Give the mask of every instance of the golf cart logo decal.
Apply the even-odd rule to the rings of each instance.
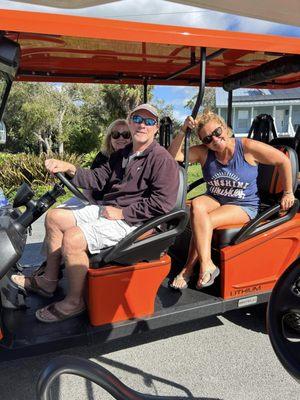
[[[211,180],[207,182],[208,187],[210,193],[215,195],[238,199],[245,199],[245,189],[249,186],[249,182],[240,182],[239,177],[234,174],[227,172],[221,172],[214,174]]]
[[[262,291],[262,289],[261,285],[258,285],[254,286],[250,286],[245,288],[233,290],[230,292],[230,296],[241,296],[249,294],[249,293]]]

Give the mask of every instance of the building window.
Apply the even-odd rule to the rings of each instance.
[[[238,110],[237,117],[237,129],[239,132],[244,131],[248,131],[250,127],[249,124],[249,110]]]

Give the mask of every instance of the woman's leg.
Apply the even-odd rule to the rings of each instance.
[[[184,267],[180,273],[176,276],[171,285],[172,287],[180,289],[186,287],[188,281],[193,272],[194,267],[198,259],[198,255],[197,250],[195,245],[195,241],[193,233],[192,234],[189,249],[188,257]],[[194,204],[201,204],[201,207],[205,209],[207,214],[211,211],[215,209],[220,207],[219,203],[211,197],[204,195],[198,197],[192,201],[191,210],[191,216],[192,232],[193,230],[193,224],[192,220],[193,216],[193,210]]]
[[[241,224],[249,222],[249,217],[245,211],[241,207],[234,205],[224,205],[208,212],[205,209],[201,204],[198,203],[193,206],[193,213],[192,224],[196,248],[199,256],[200,268],[199,279],[197,285],[200,287],[211,279],[211,273],[214,271],[215,267],[211,259],[211,242],[213,229],[230,224]]]

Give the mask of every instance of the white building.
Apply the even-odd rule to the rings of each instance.
[[[294,136],[300,121],[300,88],[295,89],[281,90],[257,89],[238,89],[233,92],[232,115],[232,126],[234,133],[238,136],[243,136],[248,134],[253,119],[260,114],[270,114],[273,118],[278,136]],[[226,121],[227,117],[227,103],[228,93],[218,87],[216,90],[216,105],[218,112]]]

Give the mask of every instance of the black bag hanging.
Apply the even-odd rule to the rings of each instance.
[[[160,121],[159,138],[159,142],[163,147],[168,148],[169,147],[173,137],[173,123],[170,117],[163,117]]]
[[[253,135],[253,139],[256,140],[266,143],[268,143],[274,138],[277,138],[277,135],[273,119],[271,115],[267,114],[259,114],[259,115],[255,117],[253,121],[248,134],[248,138],[251,138],[251,135]],[[274,135],[272,139],[271,135]]]

